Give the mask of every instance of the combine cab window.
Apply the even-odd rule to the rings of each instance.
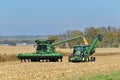
[[[47,46],[45,45],[39,45],[37,48],[37,50],[42,52],[46,52],[47,48]]]

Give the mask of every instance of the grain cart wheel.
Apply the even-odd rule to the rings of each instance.
[[[90,61],[93,62],[93,58],[92,56]]]
[[[91,62],[95,62],[96,58],[95,57],[91,57]]]

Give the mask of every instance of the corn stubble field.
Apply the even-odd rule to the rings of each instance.
[[[22,53],[31,53],[35,52],[35,48],[32,46],[18,46],[14,47],[8,46],[0,46],[0,80],[79,80],[82,78],[87,78],[93,76],[99,75],[102,74],[106,74],[111,73],[116,71],[120,71],[120,48],[98,48],[97,47],[96,52],[93,56],[97,57],[96,58],[96,62],[92,62],[78,63],[72,63],[67,61],[68,59],[68,54],[69,56],[71,52],[72,54],[72,50],[68,49],[59,49],[55,50],[58,52],[62,52],[65,55],[63,59],[63,62],[20,62],[16,57],[17,54]]]

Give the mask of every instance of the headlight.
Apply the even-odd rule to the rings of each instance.
[[[85,59],[86,58],[82,58],[83,62]]]

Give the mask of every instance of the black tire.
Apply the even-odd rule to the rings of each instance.
[[[85,59],[85,62],[89,62],[89,57]]]
[[[95,57],[91,57],[91,62],[95,62],[96,58]]]

